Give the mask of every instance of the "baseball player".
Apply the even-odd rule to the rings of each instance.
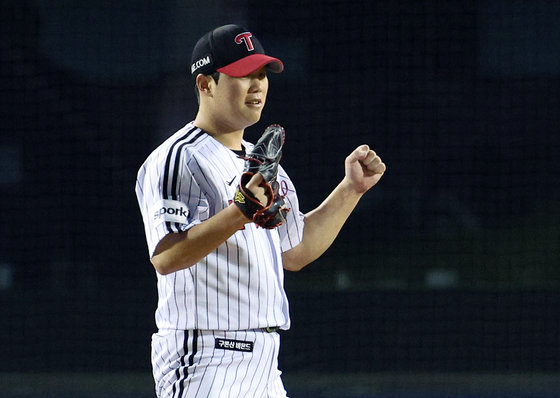
[[[280,340],[278,331],[290,328],[288,303],[283,284],[283,270],[297,271],[319,257],[331,244],[363,194],[378,182],[386,168],[380,158],[366,145],[359,146],[345,159],[345,177],[320,206],[306,214],[301,213],[294,184],[279,163],[284,142],[284,129],[277,125],[269,126],[255,145],[244,140],[244,130],[259,120],[267,99],[268,83],[267,73],[282,73],[283,62],[266,54],[260,42],[249,30],[237,25],[225,25],[210,31],[197,42],[192,54],[191,73],[196,83],[199,106],[195,119],[170,137],[151,153],[138,172],[136,192],[143,219],[150,258],[157,275],[158,303],[155,317],[158,330],[152,337],[152,359],[157,397],[287,397],[277,364]]]

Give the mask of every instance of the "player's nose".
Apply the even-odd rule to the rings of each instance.
[[[261,79],[257,78],[258,77],[254,77],[251,79],[251,83],[249,91],[252,92],[258,92],[262,91],[262,83]]]

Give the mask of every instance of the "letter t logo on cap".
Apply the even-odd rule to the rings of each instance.
[[[245,43],[246,46],[248,51],[252,51],[255,49],[251,40],[252,34],[249,32],[245,32],[237,35],[234,40],[235,40],[236,45],[237,44]]]

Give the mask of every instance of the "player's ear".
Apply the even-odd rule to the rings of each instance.
[[[202,74],[198,74],[196,77],[196,84],[199,91],[200,95],[212,96],[212,87],[209,81],[213,81],[213,79],[209,76]]]

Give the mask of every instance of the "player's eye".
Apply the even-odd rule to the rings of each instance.
[[[254,78],[263,79],[267,77],[267,71],[264,67],[254,72],[250,75],[247,77]]]

